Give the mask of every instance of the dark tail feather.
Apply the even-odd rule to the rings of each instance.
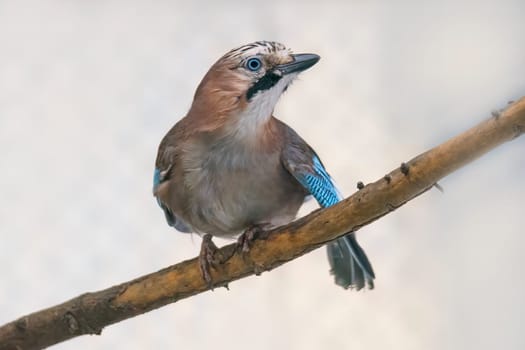
[[[330,273],[334,275],[336,284],[341,286],[346,289],[349,288],[359,290],[366,286],[370,289],[374,289],[374,281],[375,275],[371,265],[365,253],[356,240],[354,232],[327,244],[328,259],[330,264],[331,269]]]

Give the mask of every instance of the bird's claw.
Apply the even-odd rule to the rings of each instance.
[[[237,249],[239,249],[244,253],[250,252],[250,247],[251,243],[257,239],[263,239],[268,236],[267,232],[260,226],[252,226],[243,233],[239,237],[237,241]]]
[[[211,268],[215,268],[219,264],[224,263],[224,258],[218,247],[214,243],[212,240],[212,235],[206,234],[203,238],[201,246],[201,250],[199,256],[199,265],[201,272],[203,278],[210,288],[212,288],[212,277],[210,271]]]

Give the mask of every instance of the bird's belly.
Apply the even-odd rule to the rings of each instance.
[[[193,202],[190,221],[195,230],[202,233],[209,233],[215,236],[230,237],[237,235],[253,225],[276,226],[284,224],[293,220],[304,200],[305,193],[301,186],[281,167],[273,167],[274,171],[255,166],[251,168],[220,171],[216,168],[203,176],[199,186],[199,191]]]

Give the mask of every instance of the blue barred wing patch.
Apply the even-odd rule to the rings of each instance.
[[[184,223],[176,218],[171,211],[158,197],[156,192],[158,187],[165,179],[166,173],[161,171],[157,168],[155,168],[153,178],[153,193],[155,197],[158,204],[163,211],[165,215],[166,220],[169,226],[175,227],[178,230],[182,232],[191,232]]]
[[[156,188],[157,188],[161,181],[161,174],[160,169],[156,168],[155,168],[154,172],[153,181],[153,192],[155,192]]]
[[[297,174],[296,177],[299,181],[314,197],[322,207],[328,207],[333,205],[340,201],[342,197],[317,156],[313,156],[313,173],[309,173]]]
[[[156,198],[158,204],[162,209],[163,205],[162,204],[156,195],[156,190],[161,182],[161,173],[160,169],[156,168],[155,168],[154,172],[153,181],[153,193]]]

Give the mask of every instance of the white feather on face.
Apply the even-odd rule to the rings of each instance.
[[[298,73],[294,73],[283,76],[279,79],[277,83],[269,88],[257,91],[248,98],[247,94],[249,89],[262,79],[268,73],[279,77],[282,72],[273,70],[275,66],[293,61],[292,52],[282,44],[276,42],[262,41],[258,41],[235,49],[226,54],[222,59],[232,60],[236,61],[236,70],[239,75],[249,79],[249,84],[245,88],[244,94],[248,100],[233,118],[235,122],[231,131],[235,138],[241,140],[254,139],[257,133],[260,129],[271,117],[274,109],[280,97],[293,80],[297,77]],[[247,60],[254,57],[260,58],[261,68],[255,71],[250,70],[246,65]]]
[[[285,76],[280,79],[278,83],[269,89],[256,92],[254,96],[249,101],[245,109],[240,112],[237,118],[235,133],[236,137],[242,138],[242,139],[255,137],[258,131],[271,117],[276,104],[282,94],[291,83],[298,75],[296,72]]]

